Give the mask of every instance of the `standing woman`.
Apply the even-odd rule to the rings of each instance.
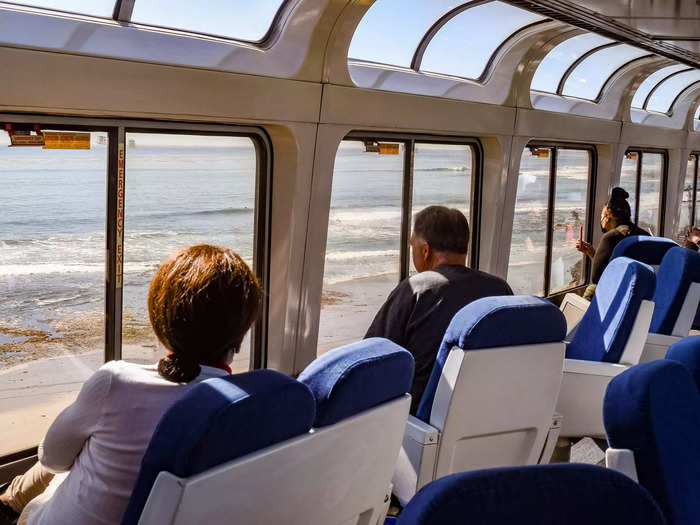
[[[590,299],[593,295],[595,288],[609,262],[613,251],[617,244],[625,238],[631,235],[640,235],[649,236],[650,234],[633,223],[631,219],[631,211],[628,201],[629,193],[622,188],[616,187],[612,190],[610,198],[602,210],[600,222],[604,234],[597,248],[593,247],[590,243],[580,240],[576,244],[576,249],[592,259],[592,272],[591,279],[592,285],[587,288],[583,298]]]
[[[176,399],[195,384],[206,379],[231,374],[230,364],[239,350],[246,333],[258,316],[261,305],[262,291],[255,276],[243,260],[233,251],[209,245],[196,245],[171,255],[159,268],[151,284],[148,299],[149,317],[155,334],[170,353],[156,364],[146,365],[117,361],[106,363],[85,382],[75,402],[59,414],[51,426],[38,450],[39,462],[22,475],[15,478],[0,498],[0,524],[13,523],[20,512],[19,523],[30,525],[103,525],[119,523],[127,505],[146,449],[159,420]]]

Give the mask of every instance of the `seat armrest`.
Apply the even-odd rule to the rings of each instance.
[[[676,342],[681,341],[682,337],[670,335],[666,335],[654,333],[649,333],[646,340],[647,344],[653,344],[653,345],[669,347]]]
[[[439,440],[439,433],[438,429],[409,414],[407,422],[404,436],[418,443],[425,444],[436,444]]]
[[[615,363],[611,363],[573,359],[568,358],[564,360],[564,373],[570,373],[591,375],[613,377],[621,373],[629,368],[629,366]]]
[[[608,448],[606,451],[606,467],[624,474],[636,482],[638,482],[638,479],[633,451],[626,449],[620,449]]]

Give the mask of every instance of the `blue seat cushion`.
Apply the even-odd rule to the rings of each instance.
[[[700,396],[696,385],[687,369],[679,363],[669,360],[658,360],[637,365],[614,377],[608,386],[603,403],[603,414],[606,433],[611,447],[631,449],[634,453],[639,482],[648,490],[659,505],[670,525],[687,525],[700,523],[700,498],[695,497],[700,490],[700,455],[696,438],[700,433]]]
[[[638,236],[628,236],[616,245],[611,256],[611,260],[621,256],[627,257],[651,265],[660,265],[667,251],[674,247],[678,247],[677,243],[670,239],[662,237]]]
[[[686,337],[670,346],[666,354],[665,359],[679,362],[684,365],[691,374],[698,388],[700,388],[700,335]]]
[[[630,335],[640,307],[643,300],[651,300],[654,293],[656,278],[653,270],[647,265],[625,257],[618,257],[608,264],[601,277],[590,305],[581,320],[578,328],[572,340],[567,346],[566,358],[618,363],[621,357]]]
[[[694,281],[700,283],[700,252],[693,251],[682,247],[674,247],[667,252],[656,274],[657,284],[654,296],[655,307],[649,332],[667,335],[671,335],[675,324],[679,316],[689,288]]]
[[[397,525],[468,525],[617,525],[624,524],[647,525],[663,525],[664,520],[658,507],[646,491],[630,479],[618,472],[591,465],[579,464],[552,464],[534,466],[498,468],[453,474],[434,481],[422,488],[407,505],[399,517]]]
[[[315,415],[315,402],[312,394],[305,385],[281,373],[271,370],[257,370],[241,374],[206,380],[187,391],[165,414],[157,426],[142,461],[141,468],[128,506],[122,520],[123,525],[137,523],[157,475],[164,470],[180,477],[188,477],[263,448],[310,431]]]
[[[403,395],[410,391],[414,370],[414,359],[410,352],[387,339],[376,337],[364,340],[329,351],[310,363],[298,377],[299,381],[309,387],[316,400],[316,412],[315,427],[330,425],[378,405]]]
[[[498,296],[478,299],[459,310],[452,319],[443,338],[436,360],[415,416],[428,423],[434,398],[442,371],[450,351],[456,346],[466,351],[523,345],[548,343],[562,341],[566,334],[566,321],[559,309],[546,299],[532,296]]]

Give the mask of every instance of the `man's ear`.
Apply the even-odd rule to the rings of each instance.
[[[432,256],[432,252],[433,252],[430,246],[426,241],[421,248],[424,260],[427,262],[430,258]]]

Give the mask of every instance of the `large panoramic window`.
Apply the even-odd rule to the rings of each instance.
[[[669,76],[658,85],[650,95],[645,109],[665,113],[669,112],[677,97],[687,88],[691,85],[700,81],[700,70],[690,70]]]
[[[538,67],[531,84],[531,89],[551,93],[557,93],[561,79],[569,68],[583,55],[598,47],[612,43],[614,41],[590,32],[568,39],[554,47],[544,58]]]
[[[493,1],[467,9],[453,18],[440,29],[428,44],[420,66],[421,70],[467,78],[476,79],[482,76],[490,59],[498,47],[511,35],[526,26],[545,19],[541,16],[498,1]]]
[[[684,179],[681,196],[681,205],[679,223],[679,227],[676,233],[676,237],[679,242],[684,242],[688,227],[698,223],[695,220],[697,214],[696,203],[698,171],[698,153],[694,153],[689,156],[686,169],[686,175]]]
[[[336,155],[333,178],[326,249],[318,342],[319,353],[362,338],[378,310],[399,281],[412,273],[408,241],[414,215],[429,205],[442,205],[460,209],[469,219],[472,235],[470,260],[476,262],[474,251],[478,237],[478,224],[473,223],[477,215],[473,197],[478,190],[477,179],[474,175],[477,164],[476,143],[469,141],[460,143],[432,141],[400,137],[381,138],[352,136],[341,142]]]
[[[642,109],[646,107],[647,98],[652,91],[658,84],[671,75],[677,74],[682,71],[690,69],[685,64],[677,64],[660,69],[649,76],[641,83],[635,94],[631,105],[633,107]]]
[[[590,180],[592,172],[593,150],[560,147],[531,145],[523,151],[519,173],[507,279],[516,294],[531,294],[547,296],[586,284],[586,260],[576,249],[576,242],[581,238],[587,238],[589,234],[587,224]]]
[[[0,442],[0,456],[34,446],[39,442],[56,415],[74,399],[82,384],[104,361],[105,341],[105,206],[108,154],[107,133],[81,131],[81,149],[47,149],[47,145],[31,147],[10,146],[8,132],[0,131],[0,305],[0,426],[3,430]]]
[[[155,362],[164,350],[151,330],[147,309],[147,296],[150,283],[159,264],[173,252],[195,244],[206,243],[233,249],[253,268],[254,260],[255,193],[256,187],[256,150],[251,138],[243,137],[140,133],[127,133],[124,242],[125,256],[123,298],[122,356],[132,362]],[[248,371],[250,363],[250,338],[248,334],[232,365],[235,372]]]
[[[658,236],[663,234],[663,195],[666,173],[664,152],[659,152],[637,149],[629,149],[623,161],[620,181],[620,185],[631,195],[629,199],[633,221],[653,235]]]
[[[643,56],[649,55],[649,51],[623,44],[603,48],[591,54],[582,60],[570,73],[563,86],[562,95],[571,96],[591,100],[597,100],[605,83],[622,65]]]

